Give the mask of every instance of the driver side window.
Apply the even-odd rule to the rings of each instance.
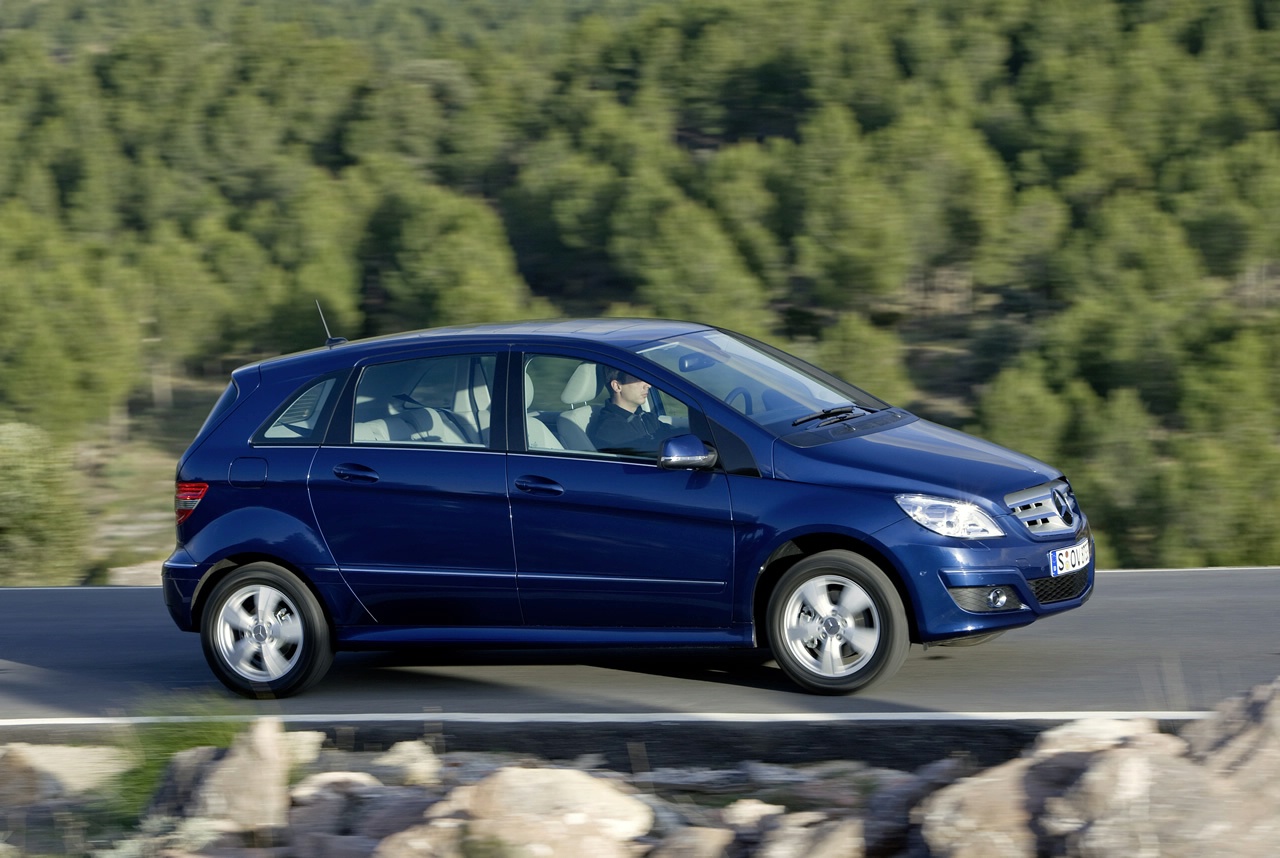
[[[689,409],[685,403],[655,387],[646,379],[634,376],[616,367],[577,358],[547,355],[529,355],[525,362],[526,440],[530,451],[562,451],[579,454],[636,457],[656,460],[662,440],[689,431]]]

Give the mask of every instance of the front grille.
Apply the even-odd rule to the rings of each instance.
[[[1037,600],[1042,604],[1057,602],[1075,598],[1081,595],[1087,587],[1088,581],[1087,569],[1083,569],[1062,576],[1033,579],[1028,581]]]
[[[1031,534],[1038,536],[1055,536],[1075,532],[1080,518],[1079,508],[1069,482],[1060,479],[1007,495],[1005,501],[1013,516],[1020,520]]]

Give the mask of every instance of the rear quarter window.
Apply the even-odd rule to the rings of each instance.
[[[254,435],[253,444],[276,444],[283,445],[318,444],[323,437],[340,385],[341,377],[334,375],[318,379],[304,386],[287,399]]]

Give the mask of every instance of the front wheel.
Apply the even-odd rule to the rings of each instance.
[[[850,551],[835,550],[818,553],[799,562],[781,578],[770,599],[767,613],[771,646],[779,666],[794,681],[808,691],[825,694],[841,694],[861,689],[895,674],[908,654],[910,644],[907,620],[902,601],[891,579],[870,560]]]
[[[235,571],[218,583],[202,616],[201,637],[205,657],[215,675],[230,689],[246,697],[277,698],[296,694],[320,679],[327,671],[333,659],[328,624],[313,593],[292,573],[270,563],[253,563]]]

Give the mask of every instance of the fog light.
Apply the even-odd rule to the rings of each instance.
[[[988,584],[980,586],[948,588],[948,592],[959,608],[968,612],[980,614],[1017,611],[1026,608],[1020,599],[1017,587],[1011,584],[997,585]]]

